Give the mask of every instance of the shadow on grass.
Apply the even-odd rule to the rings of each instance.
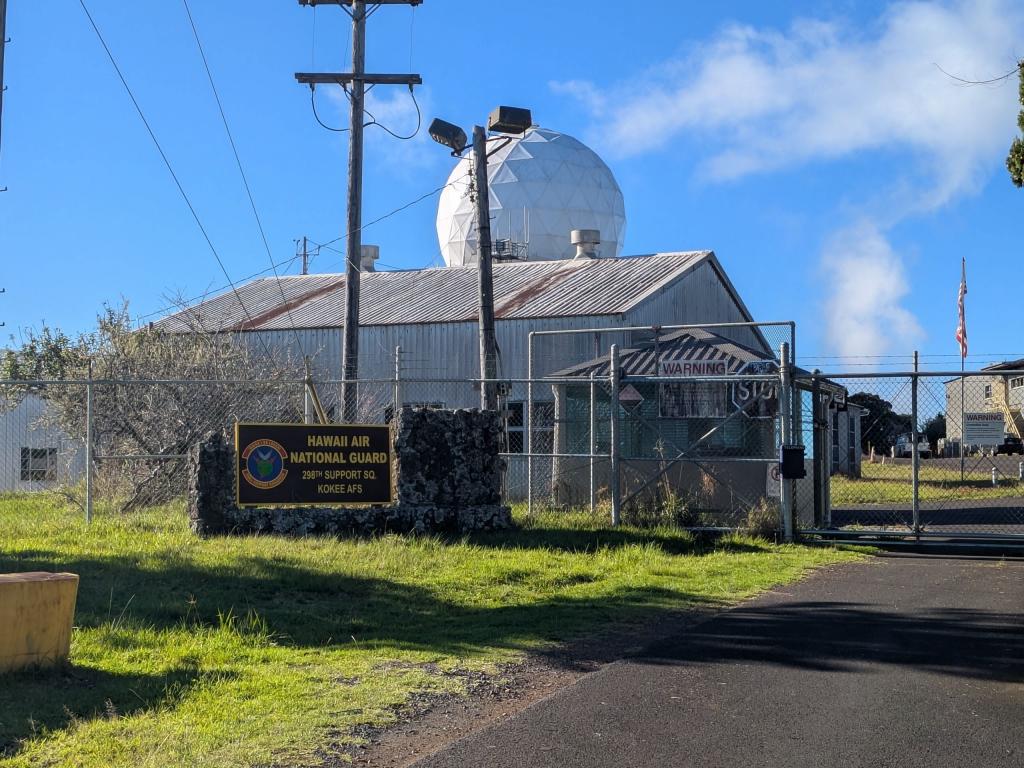
[[[0,680],[0,756],[17,753],[19,742],[35,735],[74,726],[78,722],[129,715],[172,703],[181,692],[211,676],[193,665],[185,665],[160,674],[115,674],[91,668],[66,664],[48,669],[27,669],[5,674]],[[231,677],[230,673],[216,672],[217,680]]]
[[[678,529],[660,528],[647,530],[635,528],[593,529],[548,526],[533,528],[528,525],[506,532],[491,532],[471,535],[468,539],[472,544],[486,548],[551,550],[570,553],[592,553],[602,549],[611,549],[642,545],[654,545],[669,554],[698,556],[720,551],[749,553],[766,551],[772,545],[751,539],[724,538],[714,535],[694,535]]]
[[[381,643],[394,648],[463,656],[488,648],[518,649],[565,638],[609,619],[624,619],[710,602],[702,597],[654,587],[639,587],[593,597],[563,595],[527,603],[469,607],[439,598],[435,592],[410,584],[333,572],[329,563],[316,570],[283,558],[234,555],[227,566],[203,566],[173,555],[154,568],[151,555],[144,569],[134,556],[76,557],[42,548],[22,552],[16,557],[0,555],[0,571],[65,570],[81,575],[75,623],[82,630],[107,627],[124,619],[128,626],[143,626],[157,630],[219,624],[224,613],[243,616],[252,611],[263,620],[277,645],[301,648],[324,648]],[[103,717],[108,707],[122,714],[162,705],[177,692],[202,681],[196,669],[181,669],[161,676],[113,675],[73,666],[51,672],[23,673],[4,679],[0,696],[0,749],[32,735],[38,728],[67,728],[77,718]],[[537,532],[536,546],[560,546],[582,552],[598,544],[596,533],[574,532]],[[568,569],[544,585],[552,591],[591,581],[593,575]],[[111,653],[137,653],[130,636],[119,633],[110,638]],[[511,585],[538,578],[531,570],[511,570],[502,576]],[[618,536],[619,543],[633,541],[629,536]]]

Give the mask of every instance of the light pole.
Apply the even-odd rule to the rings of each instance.
[[[474,125],[472,145],[478,243],[478,306],[479,348],[481,386],[481,409],[497,410],[497,351],[495,331],[492,260],[492,244],[490,230],[489,195],[487,169],[487,131],[483,126]],[[489,116],[488,129],[496,133],[521,135],[533,124],[530,110],[510,107],[498,107]],[[435,141],[450,148],[453,156],[460,157],[467,147],[467,134],[458,126],[436,118],[429,127],[429,133]]]

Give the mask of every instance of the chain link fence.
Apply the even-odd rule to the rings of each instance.
[[[804,428],[825,449],[817,472],[822,481],[818,515],[800,522],[806,530],[851,534],[877,534],[892,538],[964,540],[983,539],[1024,540],[1024,451],[1020,439],[1024,429],[1024,373],[1008,370],[987,370],[959,373],[914,372],[867,375],[831,375],[804,379],[805,386],[826,381],[841,385],[848,394],[844,402],[833,406]]]

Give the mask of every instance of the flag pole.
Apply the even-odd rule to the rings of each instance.
[[[965,460],[966,438],[965,407],[965,361],[967,349],[967,335],[965,313],[965,297],[967,292],[966,277],[966,258],[962,255],[962,266],[961,281],[958,296],[958,326],[956,335],[961,354],[961,380],[960,384],[961,418],[960,424],[961,428],[960,445],[960,465],[961,485],[965,480]]]
[[[963,352],[963,348],[961,347],[961,406],[961,422],[960,459],[960,466],[961,484],[965,479],[965,439],[966,435],[965,412],[965,378],[964,374],[965,364],[965,358]]]

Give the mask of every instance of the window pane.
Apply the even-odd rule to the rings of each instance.
[[[522,453],[524,449],[524,433],[521,431],[509,431],[506,436],[507,443],[506,452],[511,453]]]
[[[507,413],[507,425],[512,428],[517,427],[521,428],[524,424],[524,402],[509,402],[506,407]]]

